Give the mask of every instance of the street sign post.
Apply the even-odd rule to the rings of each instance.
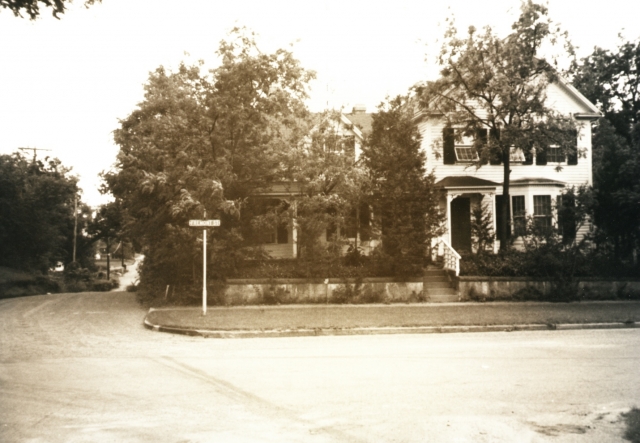
[[[207,294],[206,283],[207,277],[206,268],[206,264],[207,236],[207,227],[220,227],[220,220],[214,219],[206,220],[206,211],[204,214],[205,220],[189,220],[189,227],[199,227],[204,228],[203,231],[203,285],[202,296],[203,316],[206,316],[207,304]]]

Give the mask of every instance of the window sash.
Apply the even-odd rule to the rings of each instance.
[[[547,152],[547,156],[546,158],[548,163],[561,163],[565,162],[565,157],[561,150],[559,146],[552,145],[548,147]]]
[[[511,147],[510,150],[510,162],[525,162],[525,156],[523,151],[521,148]]]
[[[457,161],[464,162],[470,162],[479,160],[478,154],[475,148],[471,146],[465,145],[455,145],[455,152]]]
[[[552,220],[551,197],[550,195],[538,195],[534,197],[534,214],[533,212],[534,219],[534,223],[537,228],[544,229],[550,229],[552,226]]]
[[[525,200],[524,196],[512,196],[513,223],[514,227],[514,236],[520,236],[525,235],[526,231],[525,204]]]

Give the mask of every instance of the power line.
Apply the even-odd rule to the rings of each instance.
[[[17,149],[25,151],[33,151],[33,161],[35,164],[36,158],[36,151],[53,151],[50,149],[37,148],[25,147],[20,147]]]

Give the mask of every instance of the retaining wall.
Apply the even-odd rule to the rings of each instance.
[[[474,299],[480,297],[491,299],[511,299],[511,296],[519,291],[532,288],[546,295],[550,295],[554,289],[554,282],[524,277],[486,277],[464,276],[458,280],[459,292],[463,299]],[[640,293],[640,280],[627,279],[615,280],[585,278],[580,280],[578,284],[581,298],[594,300],[601,299],[632,298]]]
[[[399,282],[383,278],[366,278],[358,285],[354,279],[272,279],[229,279],[222,295],[224,305],[284,304],[359,303],[403,303],[428,301],[423,285],[422,279],[413,279]],[[522,290],[533,289],[545,295],[550,295],[554,289],[553,282],[525,277],[486,277],[464,276],[457,279],[458,290],[462,300],[513,300],[513,295]],[[584,279],[579,282],[580,298],[590,300],[640,298],[640,280],[627,279],[623,280]]]
[[[355,280],[345,279],[312,280],[302,279],[278,279],[274,280],[254,279],[231,279],[227,281],[227,285],[224,292],[225,304],[230,305],[236,305],[268,303],[329,303],[336,302],[345,297],[352,296],[351,301],[360,302],[378,302],[385,303],[423,301],[423,284],[422,279],[412,279],[408,281],[396,282],[389,279],[379,278],[366,278],[358,285]]]

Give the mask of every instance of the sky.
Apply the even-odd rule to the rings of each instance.
[[[172,0],[106,0],[87,9],[83,7],[83,0],[76,0],[58,21],[46,9],[36,21],[15,17],[9,10],[0,10],[0,154],[14,153],[21,147],[43,149],[35,152],[38,157],[58,157],[79,179],[83,201],[93,206],[105,203],[111,198],[99,193],[100,172],[113,168],[118,150],[112,133],[143,99],[143,87],[151,71],[160,66],[174,70],[182,60],[188,64],[203,60],[206,67],[215,67],[217,46],[235,26],[245,26],[256,33],[259,46],[264,53],[288,47],[305,68],[316,71],[318,77],[311,85],[310,110],[319,111],[327,108],[351,110],[355,104],[364,104],[370,113],[388,96],[406,93],[412,85],[436,75],[435,57],[440,47],[438,41],[443,36],[447,18],[454,17],[458,28],[491,26],[499,35],[506,35],[519,12],[519,2],[502,0],[471,1],[467,0],[432,1],[318,0],[311,2],[296,0]],[[620,42],[618,34],[631,41],[640,37],[637,19],[640,15],[640,2],[621,0],[572,2],[568,0],[548,0],[549,16],[566,31],[581,57],[590,54],[595,46],[614,50]],[[30,157],[34,151],[23,151]]]

